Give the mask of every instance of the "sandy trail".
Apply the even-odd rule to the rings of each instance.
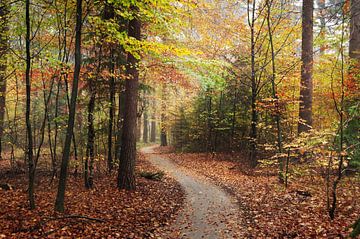
[[[182,238],[200,239],[201,238],[213,239],[222,238],[243,238],[241,232],[241,214],[235,200],[219,187],[177,165],[170,160],[158,154],[154,153],[153,147],[147,147],[140,150],[146,155],[148,159],[153,165],[169,174],[182,185],[186,193],[186,199],[184,209],[180,213],[175,223],[171,228],[175,231],[180,231]]]

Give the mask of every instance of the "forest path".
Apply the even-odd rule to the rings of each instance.
[[[146,147],[141,150],[152,164],[170,175],[181,184],[185,191],[186,195],[184,208],[179,214],[174,225],[170,226],[172,231],[180,231],[182,238],[200,239],[201,238],[213,239],[222,238],[242,238],[241,229],[241,214],[235,200],[220,188],[200,176],[193,173],[177,165],[167,158],[154,152],[152,147]],[[168,238],[173,238],[169,236]]]

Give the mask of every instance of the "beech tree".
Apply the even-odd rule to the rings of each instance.
[[[298,133],[306,132],[310,130],[312,126],[312,109],[313,87],[313,27],[313,22],[314,0],[303,0],[302,15],[302,40],[301,63],[302,61],[301,70],[300,95]]]

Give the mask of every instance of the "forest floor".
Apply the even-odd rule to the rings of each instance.
[[[153,147],[142,148],[142,152],[146,155],[150,162],[158,168],[164,171],[178,181],[185,190],[186,196],[185,204],[174,224],[164,229],[163,233],[158,235],[161,238],[187,238],[196,239],[205,238],[210,239],[233,238],[244,238],[243,229],[241,210],[238,208],[236,199],[232,197],[219,187],[189,170],[182,168],[172,162],[168,158],[154,154]]]
[[[0,190],[0,238],[154,238],[157,231],[162,229],[166,225],[171,223],[176,218],[176,214],[183,203],[184,193],[179,184],[174,180],[166,175],[159,181],[146,179],[140,176],[140,172],[154,172],[158,171],[146,160],[139,154],[137,164],[137,190],[133,192],[128,192],[116,189],[116,175],[96,174],[94,181],[95,187],[91,190],[84,189],[82,176],[75,177],[74,175],[69,175],[66,197],[66,210],[65,214],[54,213],[54,203],[57,185],[57,179],[49,185],[50,178],[49,173],[38,171],[36,183],[36,198],[37,208],[31,212],[28,208],[27,197],[26,174],[14,174],[7,172],[9,165],[4,161],[0,161],[0,183],[6,183],[15,188],[11,190]]]
[[[240,208],[242,212],[238,220],[244,223],[243,236],[234,238],[344,238],[352,231],[351,226],[357,219],[360,214],[360,181],[354,177],[347,177],[342,180],[338,190],[338,205],[335,219],[331,222],[326,209],[326,196],[325,181],[315,169],[307,176],[295,177],[291,178],[288,188],[278,182],[278,177],[274,168],[264,167],[253,170],[249,169],[243,157],[237,155],[195,153],[173,153],[171,148],[159,147],[154,149],[159,157],[172,159],[172,164],[177,164],[179,171],[203,176],[225,190],[237,199]]]

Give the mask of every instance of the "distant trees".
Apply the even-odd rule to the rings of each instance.
[[[63,152],[55,209],[63,212],[67,176],[71,169],[84,175],[85,187],[92,188],[97,172],[104,169],[110,174],[117,165],[117,185],[119,189],[135,190],[136,135],[153,144],[158,138],[162,147],[173,143],[179,150],[200,151],[245,151],[248,155],[249,163],[254,167],[263,159],[269,157],[280,169],[281,177],[288,175],[285,163],[292,162],[300,147],[307,144],[308,133],[297,138],[297,133],[326,129],[335,133],[334,151],[345,151],[349,154],[342,159],[352,167],[359,154],[357,141],[358,113],[357,73],[359,61],[359,0],[348,2],[317,0],[319,27],[314,26],[314,1],[303,0],[302,13],[293,1],[246,1],[234,7],[227,2],[209,2],[197,9],[189,9],[193,16],[178,14],[183,10],[166,1],[147,4],[141,1],[134,1],[130,4],[120,1],[86,3],[82,9],[81,0],[71,1],[42,2],[38,0],[2,1],[0,5],[0,136],[0,155],[9,148],[13,166],[20,154],[24,152],[28,170],[30,207],[35,208],[35,171],[39,158],[41,167],[51,168],[51,182],[57,182],[59,167],[59,152]],[[347,42],[347,34],[339,35],[340,27],[348,26],[348,21],[340,26],[338,19],[329,19],[328,13],[339,19],[341,9],[350,14],[350,44],[339,44],[341,38]],[[343,108],[338,111],[333,107],[334,99],[339,103],[340,89],[347,90],[343,100]],[[342,117],[343,135],[341,148],[338,140],[340,133],[335,130],[338,116]],[[322,34],[327,32],[330,40],[313,37],[314,29]],[[314,109],[312,109],[312,78],[319,85],[314,92]],[[334,46],[350,51],[351,65],[347,55],[335,55],[341,51]],[[23,9],[20,14],[8,14],[10,9]],[[312,111],[323,118],[312,121]],[[313,57],[318,47],[321,53]],[[21,84],[22,76],[26,84]]]

